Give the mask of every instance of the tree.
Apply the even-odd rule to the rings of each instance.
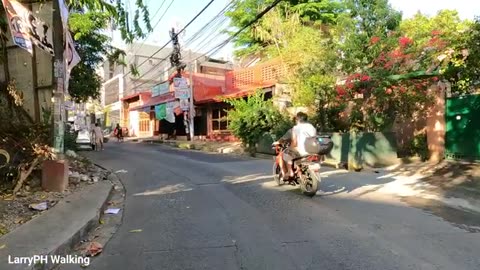
[[[388,4],[388,0],[346,0],[346,4],[347,12],[343,14],[339,17],[338,28],[337,32],[340,37],[339,49],[342,54],[342,69],[347,73],[360,72],[367,67],[371,63],[375,56],[375,52],[370,51],[368,47],[373,37],[384,38],[394,31],[398,30],[401,19],[401,13],[395,10]]]
[[[108,2],[103,0],[67,0],[68,7],[73,10],[77,10],[97,12],[102,12],[108,15],[112,23],[117,26],[121,33],[122,39],[129,43],[130,43],[139,38],[145,38],[146,35],[153,30],[150,23],[149,11],[143,0],[135,0],[136,9],[133,15],[128,12],[125,8],[122,0],[109,0]],[[143,20],[144,27],[141,26],[140,20]]]
[[[304,25],[317,26],[335,24],[338,16],[343,10],[343,5],[340,1],[330,0],[288,0],[278,5],[275,12],[284,20],[295,14],[298,15],[299,22]],[[257,14],[264,10],[267,6],[273,2],[272,0],[238,0],[234,2],[234,7],[231,11],[227,12],[227,16],[231,19],[231,26],[235,29],[241,28],[249,24],[255,18]],[[237,48],[235,53],[239,57],[255,54],[263,54],[265,48],[273,44],[262,39],[255,33],[265,19],[261,19],[247,30],[242,32],[235,38],[234,43]],[[234,34],[234,31],[229,32]]]
[[[96,72],[96,68],[113,49],[108,45],[110,38],[101,32],[107,25],[110,16],[104,12],[87,12],[85,13],[74,13],[70,15],[69,26],[76,44],[76,49],[82,60],[72,71],[69,86],[69,92],[73,100],[77,102],[85,102],[90,98],[97,99],[99,96],[99,92],[101,85],[101,79]]]

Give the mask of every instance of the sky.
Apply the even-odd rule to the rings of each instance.
[[[151,17],[151,26],[158,25],[145,41],[138,41],[142,43],[162,46],[170,40],[168,31],[172,26],[177,25],[181,28],[187,24],[205,6],[212,0],[144,0],[148,7]],[[418,10],[427,15],[435,15],[440,9],[457,9],[462,19],[473,19],[476,14],[480,15],[480,1],[474,0],[388,0],[394,8],[403,12],[403,18],[412,17]],[[189,44],[185,44],[186,40],[197,32],[226,6],[231,0],[215,0],[186,30],[183,39],[182,47],[205,53],[229,37],[225,35],[217,35],[213,32],[217,27],[212,28],[212,32],[202,33],[198,40]],[[214,56],[218,58],[222,57],[226,59],[231,59],[234,49],[232,44],[228,44]],[[135,0],[123,0],[126,4],[131,6],[133,11]],[[114,37],[114,42],[118,45],[119,39],[118,32]],[[171,5],[162,19],[161,16],[166,10],[169,5]],[[229,21],[225,21],[221,26],[227,26]],[[158,14],[153,17],[156,12]]]

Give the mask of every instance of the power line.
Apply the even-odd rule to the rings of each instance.
[[[215,0],[211,0],[193,19],[177,33],[174,35],[177,36],[180,34],[200,16]],[[168,46],[171,42],[171,40],[169,40],[169,41],[155,52],[141,63],[141,64],[137,66],[137,68],[143,65],[144,64],[159,52]],[[124,77],[132,72],[130,71],[124,75]]]
[[[283,0],[277,0],[274,2],[269,6],[257,15],[253,20],[243,27],[236,32],[231,36],[213,48],[206,53],[203,54],[188,63],[192,63],[198,60],[203,57],[209,57],[217,52],[224,47],[232,40],[236,37],[242,32],[249,27],[258,21],[267,13],[282,1]],[[139,87],[143,85],[147,83],[146,82],[136,86]],[[160,63],[169,58],[167,57],[160,61]],[[147,71],[150,72],[151,70]]]
[[[189,44],[197,40],[201,33],[207,31],[211,29],[214,24],[214,22],[218,20],[222,16],[224,16],[226,11],[231,8],[234,2],[234,0],[232,0],[216,15],[198,31],[187,40],[185,44]]]
[[[195,38],[195,36],[198,37],[200,33],[204,32],[206,27],[211,24],[219,18],[231,7],[234,2],[235,1],[232,1],[228,4],[202,28],[190,37],[187,41],[187,43],[191,43]],[[159,61],[156,66],[155,66],[151,68],[140,76],[140,77],[136,79],[139,80],[157,68],[158,66],[169,58],[169,56],[167,56]],[[224,23],[227,19],[225,17],[220,24]],[[220,25],[218,25],[217,28],[218,29]],[[213,32],[215,32],[215,28]],[[206,40],[204,38],[204,40],[202,42]],[[187,44],[184,45],[187,46]],[[208,40],[208,35],[207,38]]]
[[[152,31],[148,35],[143,41],[140,45],[137,50],[134,51],[134,55],[136,55],[141,48],[142,48],[146,41],[149,35],[153,32],[164,17],[167,12],[171,6],[173,4],[174,0],[172,0],[169,5],[164,12],[157,21],[155,25],[153,26]],[[163,6],[165,4],[166,0],[163,0],[163,1],[160,6],[152,17],[152,19],[156,17],[156,16],[159,12]]]
[[[230,41],[237,37],[239,34],[252,25],[258,21],[267,13],[282,1],[283,0],[277,0],[274,2],[264,10],[258,14],[257,15],[253,20],[236,32],[231,36],[225,40],[205,54],[199,57],[194,60],[195,61],[206,55],[210,55],[210,56],[217,52],[222,48],[227,45]]]

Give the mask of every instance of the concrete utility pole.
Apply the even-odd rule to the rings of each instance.
[[[182,72],[186,69],[186,64],[181,61],[182,60],[180,44],[178,38],[178,34],[176,33],[174,28],[171,29],[170,34],[173,46],[173,50],[171,55],[170,60],[172,67],[175,67],[177,72],[176,77],[182,77]],[[193,69],[191,64],[190,67],[190,87],[189,110],[188,114],[189,118],[188,123],[188,129],[190,136],[190,140],[193,141],[194,133],[194,118],[193,95]],[[191,50],[190,55],[191,57]]]
[[[64,83],[66,71],[64,57],[64,34],[61,13],[60,14],[59,0],[53,0],[53,28],[54,62],[53,90],[54,106],[54,148],[59,160],[63,159],[64,147],[65,110],[64,106],[65,94]]]
[[[43,163],[42,176],[42,188],[49,191],[64,192],[68,185],[68,175],[69,169],[68,162],[64,156],[64,141],[65,117],[65,108],[64,104],[65,96],[65,92],[66,64],[64,60],[64,42],[65,38],[63,28],[63,24],[59,4],[59,0],[53,0],[53,38],[54,52],[53,83],[53,103],[54,139],[53,145],[56,156],[56,160],[48,160]]]
[[[194,67],[194,63],[192,60],[192,50],[189,51],[190,66],[190,71],[189,69],[190,77],[190,93],[189,106],[190,104],[189,113],[189,122],[190,136],[190,140],[193,141],[194,139],[194,118],[195,114],[194,107],[193,90],[194,84],[193,79]]]

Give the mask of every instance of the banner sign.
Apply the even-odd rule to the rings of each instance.
[[[180,106],[183,111],[189,111],[190,105],[189,99],[180,99]]]
[[[37,17],[29,10],[17,1],[13,0],[1,0],[5,9],[14,44],[26,50],[32,54],[33,52],[32,43],[53,56],[54,54],[53,48],[52,31],[49,25],[44,22]]]
[[[175,91],[188,88],[189,87],[188,84],[187,80],[184,78],[174,78],[173,81]]]
[[[156,119],[161,120],[166,118],[166,104],[155,105],[155,115]]]
[[[190,98],[190,89],[188,88],[184,89],[181,89],[175,90],[175,98],[177,98],[181,100],[182,99],[186,99]]]
[[[75,44],[70,32],[67,29],[66,36],[65,58],[67,68],[66,72],[65,89],[68,94],[69,83],[71,72],[74,67],[79,63],[80,63],[81,59],[77,52],[75,48]]]
[[[165,120],[171,123],[175,123],[175,117],[174,110],[177,104],[177,102],[168,102],[166,106],[166,115]]]
[[[60,12],[62,20],[63,28],[64,32],[68,30],[68,25],[69,11],[67,6],[65,2],[65,0],[58,0],[59,4]]]
[[[75,44],[70,32],[68,31],[66,35],[66,46],[65,50],[66,52],[67,70],[70,71],[79,63],[80,63],[81,59],[77,52],[75,48]]]
[[[166,82],[161,84],[155,85],[152,89],[152,97],[158,96],[169,92],[169,82]]]

